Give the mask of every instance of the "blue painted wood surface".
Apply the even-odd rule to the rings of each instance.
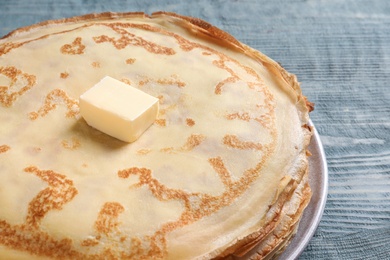
[[[334,0],[277,0],[273,1],[251,0],[213,1],[209,0],[187,1],[174,0],[160,1],[93,1],[71,0],[53,1],[33,0],[29,1],[21,0],[6,1],[0,0],[0,32],[1,36],[16,28],[49,19],[55,19],[93,12],[114,11],[143,11],[149,13],[160,10],[171,11],[204,19],[230,33],[243,42],[261,51],[280,63],[289,71],[297,75],[304,93],[316,106],[311,118],[321,136],[328,160],[329,172],[329,193],[324,215],[315,235],[299,259],[390,259],[390,39],[390,1],[384,0],[365,1],[361,0],[338,1]]]

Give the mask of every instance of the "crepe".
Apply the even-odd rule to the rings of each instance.
[[[17,259],[170,259],[269,258],[281,252],[293,235],[311,195],[308,179],[308,146],[313,130],[308,126],[309,112],[313,107],[302,94],[297,78],[268,57],[238,41],[234,37],[202,20],[171,13],[159,12],[151,15],[140,13],[105,13],[48,21],[13,31],[0,40],[0,156],[0,258]],[[153,125],[134,143],[125,143],[90,127],[80,115],[78,97],[107,75],[131,85],[159,99],[159,113]]]

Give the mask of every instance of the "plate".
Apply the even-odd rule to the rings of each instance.
[[[309,159],[309,181],[312,191],[312,198],[303,214],[296,234],[284,252],[279,256],[278,260],[286,260],[297,259],[306,247],[313,236],[317,228],[323,214],[327,197],[328,187],[328,172],[326,159],[323,147],[318,133],[311,121],[310,124],[314,129],[314,134],[311,142],[309,146],[309,151],[313,154]]]

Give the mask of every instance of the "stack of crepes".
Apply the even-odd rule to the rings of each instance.
[[[295,76],[285,71],[280,65],[263,54],[237,41],[234,37],[202,20],[170,13],[159,12],[151,15],[140,13],[104,13],[44,22],[14,31],[0,39],[0,259],[167,259],[272,258],[283,250],[295,232],[301,216],[311,197],[308,181],[308,145],[312,135],[308,113],[313,107],[302,94]],[[119,80],[159,99],[159,112],[156,120],[139,139],[132,143],[122,142],[89,126],[79,113],[79,97],[106,75]]]

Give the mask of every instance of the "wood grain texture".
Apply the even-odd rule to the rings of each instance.
[[[88,1],[74,0],[52,1],[34,0],[30,1],[18,0],[10,1],[0,0],[0,35],[4,35],[15,28],[48,19],[53,19],[93,12],[112,11],[144,11],[148,13],[160,10],[175,12],[201,18],[229,32],[239,40],[261,51],[280,63],[289,71],[297,75],[306,96],[317,105],[311,116],[323,142],[328,161],[329,173],[329,193],[324,215],[316,233],[300,259],[389,259],[390,249],[390,1],[384,0],[365,1],[361,0],[329,1],[305,0],[286,1],[280,0],[272,1],[250,0],[209,1],[203,0],[187,2],[178,0],[158,1]]]

